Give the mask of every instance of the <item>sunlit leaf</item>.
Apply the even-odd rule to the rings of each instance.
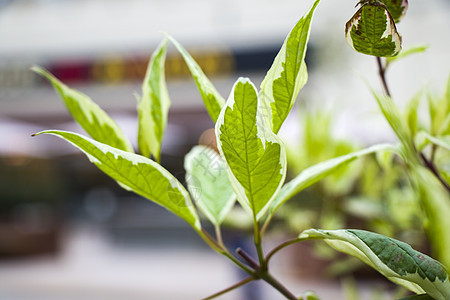
[[[380,57],[396,56],[401,50],[401,38],[397,31],[395,24],[390,15],[385,5],[379,1],[375,0],[361,1],[361,7],[346,24],[345,33],[346,39],[349,45],[355,50],[364,54]]]
[[[285,148],[279,138],[275,135],[264,121],[258,108],[258,95],[255,87],[248,79],[240,78],[235,84],[228,100],[222,111],[216,124],[216,134],[219,150],[226,163],[227,171],[234,189],[237,195],[237,199],[245,209],[258,219],[265,213],[285,179],[286,171],[286,157]]]
[[[301,18],[288,35],[261,85],[260,98],[263,105],[263,115],[268,123],[271,125],[274,133],[278,132],[291,109],[298,95],[300,90],[305,84],[307,80],[307,72],[306,65],[304,60],[308,42],[313,14],[315,9],[320,2],[317,0],[307,14]]]
[[[200,67],[182,45],[176,41],[172,36],[168,36],[169,40],[174,44],[183,57],[195,81],[202,98],[205,106],[210,116],[214,122],[216,122],[222,108],[225,103],[225,101],[221,95],[218,92],[210,81],[203,72]]]
[[[356,257],[372,267],[393,282],[403,286],[416,293],[427,293],[436,300],[441,300],[450,299],[450,286],[449,277],[443,265],[430,257],[415,250],[405,243],[376,233],[360,230],[326,230],[311,229],[303,231],[299,236],[299,240],[323,239],[331,246],[337,250]]]
[[[184,165],[186,172],[186,181],[191,195],[197,206],[214,225],[220,225],[234,204],[236,197],[227,175],[225,167],[219,154],[211,148],[204,146],[195,146],[185,157]]]
[[[164,69],[167,45],[167,39],[164,40],[155,51],[152,56],[149,63],[144,81],[142,85],[142,96],[138,102],[138,115],[139,119],[138,130],[138,143],[141,154],[147,157],[153,156],[158,163],[160,160],[162,140],[167,122],[167,118],[170,102],[165,79]]]
[[[356,159],[362,156],[380,151],[384,151],[388,150],[392,151],[396,151],[395,147],[389,144],[380,144],[345,155],[334,158],[328,160],[314,165],[304,170],[292,180],[284,185],[270,207],[270,213],[271,215],[282,205],[296,194],[334,172],[340,168],[350,163]]]
[[[100,142],[125,151],[133,152],[133,149],[130,143],[113,119],[86,95],[67,86],[43,68],[33,65],[32,70],[47,78],[52,84],[63,100],[70,113],[78,124],[94,139]]]
[[[200,230],[201,228],[199,219],[188,193],[179,181],[165,169],[160,165],[152,160],[140,155],[120,150],[75,133],[63,131],[47,130],[37,134],[51,134],[66,140],[85,153],[91,162],[95,164],[98,168],[118,182],[122,186],[164,207],[178,216],[183,219],[195,229]]]

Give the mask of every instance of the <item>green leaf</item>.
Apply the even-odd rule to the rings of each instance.
[[[337,250],[354,256],[361,260],[375,269],[387,278],[392,281],[403,286],[416,293],[427,293],[437,300],[441,300],[450,299],[450,286],[449,277],[443,265],[430,257],[415,250],[405,243],[379,234],[361,230],[327,230],[309,229],[299,235],[299,240],[320,239],[324,239],[331,246]]]
[[[449,232],[450,224],[450,195],[432,173],[423,167],[417,166],[411,170],[411,177],[419,194],[420,205],[425,214],[426,219],[425,224],[425,228],[428,237],[431,242],[435,256],[448,268],[450,268],[450,236]]]
[[[384,3],[394,21],[394,22],[398,23],[403,17],[406,13],[408,6],[408,1],[406,0],[380,0],[380,2]]]
[[[237,195],[237,201],[258,220],[267,210],[271,202],[280,188],[286,176],[286,154],[285,147],[279,138],[275,135],[264,121],[261,115],[257,91],[254,85],[247,78],[240,78],[235,84],[229,98],[216,123],[216,133],[218,148],[224,160],[230,180]]]
[[[379,95],[373,91],[373,94],[376,99],[383,114],[402,144],[402,152],[404,160],[409,164],[420,164],[414,150],[413,138],[412,138],[405,119],[401,115],[397,107],[390,97],[383,95]]]
[[[225,103],[225,101],[221,95],[218,92],[210,81],[203,72],[200,67],[195,61],[192,57],[183,46],[176,41],[172,36],[168,36],[169,40],[173,43],[180,53],[184,59],[194,79],[203,100],[206,108],[210,116],[214,122],[216,122],[221,110]]]
[[[395,147],[389,144],[380,144],[345,155],[334,158],[328,160],[314,165],[304,170],[292,180],[284,185],[270,207],[270,215],[274,215],[275,211],[296,194],[334,172],[358,158],[365,155],[381,151],[391,150],[392,151],[396,151]]]
[[[427,294],[421,294],[419,295],[415,295],[404,297],[397,300],[435,300],[435,299]]]
[[[125,136],[122,131],[111,117],[87,96],[80,92],[70,88],[64,84],[46,70],[38,66],[33,66],[31,69],[35,72],[45,77],[49,80],[64,102],[67,108],[75,120],[93,139],[119,149],[130,152],[134,152],[131,144]]]
[[[445,136],[435,137],[426,132],[422,131],[419,134],[429,140],[430,142],[434,144],[450,151],[450,136]]]
[[[389,64],[395,61],[397,61],[405,58],[410,56],[411,55],[424,52],[429,48],[429,45],[415,45],[417,46],[410,47],[402,50],[398,55],[391,57],[387,57],[386,60],[386,64]]]
[[[292,108],[301,88],[304,86],[307,80],[307,71],[304,59],[306,54],[307,45],[310,33],[311,23],[314,11],[320,1],[317,0],[307,14],[301,18],[288,35],[263,81],[261,85],[260,97],[263,107],[263,113],[266,120],[271,126],[274,133],[278,133],[284,121]]]
[[[380,57],[396,56],[401,50],[401,38],[397,31],[395,24],[390,15],[385,5],[379,1],[375,0],[361,1],[361,7],[350,20],[346,23],[345,34],[348,44],[355,50],[364,54]]]
[[[165,169],[154,161],[143,156],[117,149],[75,133],[63,131],[47,130],[37,134],[51,134],[66,140],[85,153],[91,162],[95,164],[98,168],[118,182],[121,186],[138,194],[164,207],[178,216],[183,219],[195,229],[200,231],[201,227],[199,219],[188,193],[179,181]]]
[[[235,202],[236,197],[227,175],[225,167],[219,154],[209,147],[203,146],[195,146],[185,157],[184,165],[186,172],[186,180],[190,193],[196,204],[210,221],[217,226],[221,224],[233,206]]]
[[[411,101],[408,102],[406,109],[406,119],[409,131],[409,136],[414,137],[416,134],[419,128],[418,113],[418,109],[419,103],[423,92],[419,92],[413,97]]]
[[[142,96],[138,102],[138,116],[139,120],[138,129],[138,143],[140,151],[143,156],[150,157],[152,154],[158,163],[160,161],[162,140],[166,126],[170,101],[165,80],[164,69],[167,45],[167,39],[164,40],[155,51],[152,56],[149,63],[144,81],[142,85]]]

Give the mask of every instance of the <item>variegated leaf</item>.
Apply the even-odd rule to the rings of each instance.
[[[346,39],[349,45],[355,50],[364,54],[380,57],[396,56],[401,51],[401,38],[397,31],[395,24],[385,5],[381,2],[377,0],[367,0],[361,2],[361,7],[346,24],[345,33]]]
[[[337,250],[356,257],[372,267],[382,274],[390,280],[405,287],[418,294],[427,293],[436,300],[443,300],[450,299],[450,287],[449,276],[445,268],[442,264],[426,255],[414,250],[411,246],[403,242],[375,233],[362,230],[353,230],[349,229],[341,230],[328,230],[311,229],[303,231],[299,236],[299,240],[323,239],[331,246]]]

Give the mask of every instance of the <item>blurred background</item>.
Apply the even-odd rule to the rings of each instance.
[[[34,64],[43,66],[66,84],[87,94],[113,117],[131,140],[136,142],[137,122],[135,93],[141,93],[140,86],[151,54],[163,37],[162,32],[168,32],[189,50],[225,99],[238,76],[249,77],[258,87],[291,27],[312,6],[313,0],[244,1],[224,0],[126,0],[0,0],[0,299],[16,300],[57,299],[200,299],[232,284],[242,277],[228,261],[209,250],[187,225],[157,205],[121,189],[74,148],[61,140],[46,136],[31,138],[31,134],[47,129],[60,129],[81,132],[50,85],[28,69]],[[320,4],[315,14],[307,57],[309,79],[281,133],[289,148],[291,177],[312,163],[378,142],[393,141],[394,137],[378,110],[369,88],[381,90],[374,58],[355,53],[344,41],[344,25],[354,13],[356,1],[327,0]],[[401,198],[413,197],[411,191],[404,189],[404,178],[396,172],[361,179],[362,166],[357,165],[307,191],[294,207],[294,215],[281,211],[267,247],[312,225],[331,228],[350,225],[398,236],[421,248],[424,239],[414,206],[410,210],[406,221],[385,208]],[[450,2],[446,0],[411,1],[407,16],[398,26],[405,48],[425,44],[430,46],[426,52],[402,60],[391,67],[387,75],[395,101],[402,107],[423,87],[437,95],[442,95],[449,73],[449,54]],[[166,74],[172,104],[163,145],[162,165],[183,181],[183,157],[206,130],[214,126],[206,112],[199,94],[182,59],[172,46],[168,52]],[[327,250],[311,247],[283,252],[274,264],[274,270],[294,292],[316,290],[323,299],[346,299],[353,284],[351,278],[341,283],[333,275],[361,269],[353,260],[324,273],[324,266],[335,258]],[[234,291],[220,299],[283,299],[277,293],[262,285],[252,285],[251,289]],[[359,283],[366,298],[388,288],[371,275]],[[246,244],[246,237],[231,226],[226,235],[231,243]],[[306,266],[299,256],[317,256],[318,264]],[[364,165],[373,167],[373,174],[381,174],[380,168],[373,159]],[[382,193],[388,188],[393,192],[386,196]]]

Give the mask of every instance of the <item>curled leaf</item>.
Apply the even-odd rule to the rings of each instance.
[[[380,57],[388,57],[397,55],[401,49],[401,38],[397,31],[396,26],[385,4],[377,0],[366,0],[360,2],[361,6],[359,10],[354,15],[346,24],[345,33],[346,39],[349,45],[355,50],[364,54]]]

